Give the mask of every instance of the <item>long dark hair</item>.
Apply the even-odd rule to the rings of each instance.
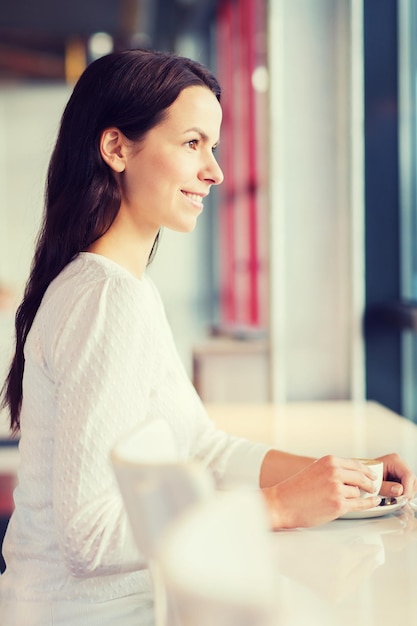
[[[85,250],[108,230],[118,213],[121,202],[121,192],[115,176],[100,156],[99,143],[103,129],[116,126],[131,141],[139,142],[149,130],[162,121],[167,109],[176,99],[183,89],[193,85],[207,86],[220,101],[220,86],[209,70],[195,61],[168,53],[145,50],[130,50],[104,56],[88,66],[76,84],[63,114],[57,140],[48,168],[44,217],[23,299],[17,311],[15,323],[16,337],[15,352],[8,375],[2,390],[2,406],[9,408],[11,429],[15,432],[19,430],[24,366],[24,344],[48,285],[78,253]],[[151,251],[150,260],[156,250],[157,238]]]

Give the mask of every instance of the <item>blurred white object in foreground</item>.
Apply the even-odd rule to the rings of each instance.
[[[176,444],[171,429],[164,419],[156,419],[148,422],[125,436],[112,450],[111,459],[128,515],[136,545],[149,566],[154,586],[155,620],[156,626],[173,625],[173,616],[169,622],[168,614],[172,613],[158,561],[158,547],[162,536],[177,517],[186,509],[196,502],[209,496],[214,488],[210,474],[202,467],[196,464],[188,464],[179,460]]]
[[[193,506],[176,521],[161,542],[159,560],[162,573],[170,596],[176,606],[181,624],[187,626],[270,626],[277,615],[275,603],[276,592],[274,566],[268,538],[268,520],[262,496],[256,492],[216,492],[212,497]]]

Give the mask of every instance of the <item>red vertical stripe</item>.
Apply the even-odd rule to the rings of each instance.
[[[247,131],[248,143],[248,226],[248,249],[249,295],[248,312],[250,325],[257,325],[259,321],[258,284],[258,230],[256,192],[257,187],[256,148],[256,122],[255,95],[252,81],[252,77],[255,67],[255,55],[254,40],[256,32],[255,0],[242,0],[243,10],[246,22],[247,38],[246,52],[247,56],[247,70],[246,79],[248,106],[248,114],[249,122]]]
[[[265,303],[260,300],[265,280],[260,259],[259,242],[266,228],[263,222],[266,218],[265,207],[258,205],[260,198],[259,189],[262,184],[259,179],[258,151],[266,146],[259,144],[258,131],[265,123],[256,107],[261,100],[252,83],[252,77],[258,62],[264,63],[263,54],[260,60],[256,37],[263,35],[264,21],[264,0],[222,0],[217,11],[217,32],[218,74],[223,90],[222,104],[224,116],[220,154],[225,180],[220,191],[221,201],[219,220],[221,289],[220,304],[221,325],[228,327],[259,327],[265,320]]]

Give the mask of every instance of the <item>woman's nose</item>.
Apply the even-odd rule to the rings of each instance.
[[[202,174],[202,178],[207,181],[208,181],[212,184],[217,185],[222,183],[224,179],[223,172],[213,154],[212,156],[211,154],[210,161],[203,170]]]
[[[216,184],[217,185],[222,183],[224,179],[224,175],[223,172],[216,159],[215,158],[216,172],[216,176],[214,184]]]

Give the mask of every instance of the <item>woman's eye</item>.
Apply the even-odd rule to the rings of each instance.
[[[196,148],[198,144],[198,140],[196,139],[194,139],[189,141],[188,140],[187,144],[190,148],[194,149]]]

